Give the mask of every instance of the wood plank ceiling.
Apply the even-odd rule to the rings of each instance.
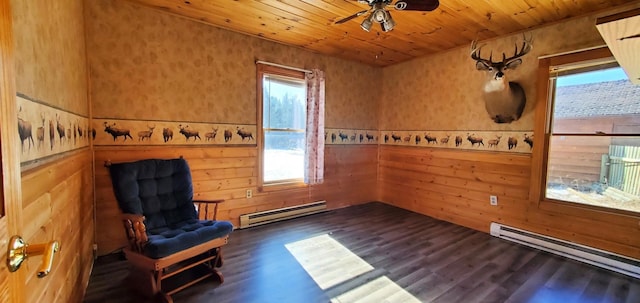
[[[355,0],[222,0],[126,0],[197,20],[221,28],[285,44],[304,48],[316,52],[376,66],[386,66],[468,44],[475,39],[483,40],[522,31],[545,24],[637,1],[631,0],[440,0],[440,7],[431,12],[407,11],[397,11],[391,6],[386,6],[397,24],[393,30],[385,33],[375,24],[369,33],[360,28],[364,15],[342,24],[335,24],[336,21],[370,7]]]

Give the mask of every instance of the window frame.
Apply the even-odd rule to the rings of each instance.
[[[272,75],[298,79],[302,80],[306,82],[305,73],[302,71],[294,70],[276,66],[256,63],[256,80],[257,88],[256,92],[257,124],[257,132],[259,133],[257,141],[257,163],[258,170],[257,187],[259,192],[265,192],[293,188],[305,187],[307,186],[304,182],[304,178],[300,179],[295,179],[283,180],[272,182],[264,182],[264,162],[265,138],[263,125],[264,119],[263,114],[263,79],[264,75]]]
[[[535,112],[534,135],[536,139],[532,152],[529,202],[541,209],[568,214],[574,214],[578,212],[596,212],[624,215],[638,217],[640,213],[631,211],[579,203],[575,202],[546,198],[547,171],[549,156],[550,141],[552,133],[551,127],[553,106],[554,82],[551,78],[552,74],[551,67],[560,66],[589,61],[602,60],[613,56],[608,47],[604,46],[575,52],[539,58],[536,80],[537,84]]]

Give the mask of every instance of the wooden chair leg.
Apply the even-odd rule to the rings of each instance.
[[[219,268],[223,266],[223,259],[222,248],[218,248],[217,251],[217,255],[215,265],[215,267]]]
[[[212,269],[213,275],[213,277],[217,278],[221,285],[222,284],[224,283],[224,277],[221,272],[215,269]]]
[[[156,285],[156,289],[158,293],[162,293],[162,284],[163,270],[161,269],[162,270],[155,271],[154,276]]]
[[[161,292],[157,294],[156,299],[157,302],[168,303],[172,303],[174,302],[171,296],[163,292]]]
[[[128,286],[145,297],[152,298],[156,296],[160,291],[157,285],[154,275],[151,271],[146,271],[135,267],[130,270],[129,276],[125,280]]]

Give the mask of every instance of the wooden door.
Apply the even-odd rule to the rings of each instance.
[[[0,5],[0,143],[1,178],[2,186],[0,186],[0,259],[0,302],[24,302],[25,269],[10,273],[7,267],[7,251],[9,239],[12,235],[20,234],[22,227],[22,202],[21,187],[19,139],[17,129],[17,118],[14,64],[14,48],[11,11],[9,1],[1,0]]]

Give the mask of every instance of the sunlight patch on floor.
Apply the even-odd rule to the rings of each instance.
[[[374,268],[328,235],[324,235],[318,236],[284,245],[313,279],[320,288],[324,290],[370,271]]]
[[[387,277],[386,276],[382,276],[336,297],[331,299],[331,303],[360,303],[377,302],[381,303],[386,302],[393,303],[397,302],[408,303],[420,303],[421,301],[399,286]]]
[[[324,235],[313,237],[284,245],[323,291],[374,270],[372,266],[325,233]],[[420,301],[386,276],[380,276],[332,298],[331,303],[384,302],[420,303]]]

